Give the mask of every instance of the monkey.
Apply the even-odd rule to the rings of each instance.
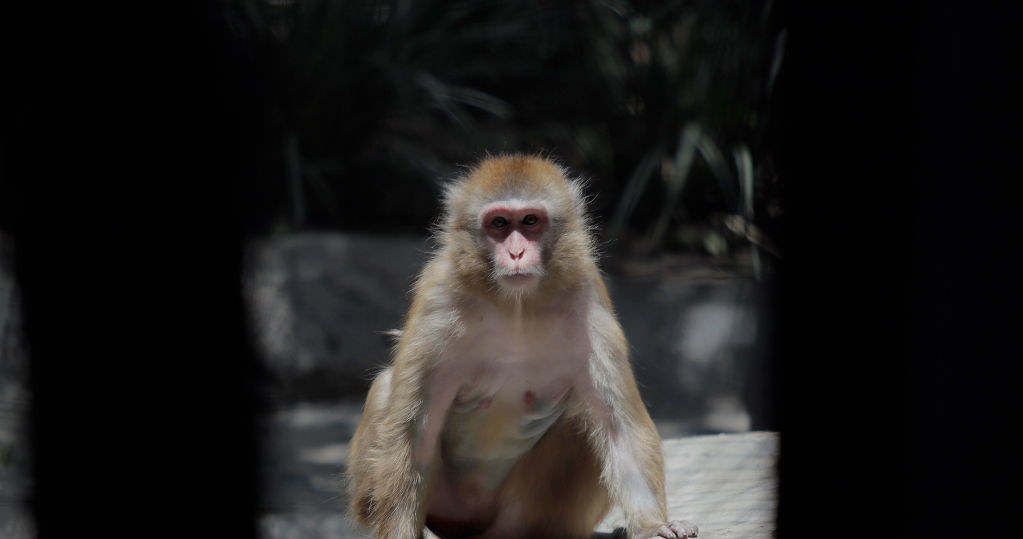
[[[360,422],[350,444],[346,475],[351,517],[379,538],[419,538],[424,527],[442,538],[588,538],[613,504],[623,509],[629,538],[695,537],[699,529],[688,521],[667,520],[661,440],[641,398],[630,364],[628,345],[598,266],[581,183],[549,157],[512,154],[484,158],[444,188],[442,217],[435,228],[436,248],[414,284],[412,301],[394,347],[391,364],[378,373],[371,384]]]

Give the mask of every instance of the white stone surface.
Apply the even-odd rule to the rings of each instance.
[[[738,433],[667,438],[663,444],[670,518],[690,520],[699,526],[701,538],[765,539],[772,537],[775,526],[777,476],[776,471],[779,437],[775,432],[744,432]],[[260,522],[261,536],[266,539],[304,539],[365,537],[342,515],[345,505],[341,482],[341,473],[347,453],[347,440],[359,418],[359,407],[354,405],[315,406],[302,405],[274,415],[267,427],[269,445],[265,456],[266,510]],[[613,530],[623,524],[620,511],[612,511],[598,528],[595,537],[608,538]]]
[[[698,436],[665,440],[663,447],[667,480],[666,487],[670,518],[688,520],[699,526],[701,539],[754,539],[773,537],[777,504],[777,474],[776,469],[779,447],[779,435],[774,432],[748,432],[742,433]],[[613,510],[597,529],[608,532],[622,524],[620,511]]]

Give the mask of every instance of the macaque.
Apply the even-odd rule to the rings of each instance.
[[[588,538],[613,504],[623,510],[630,539],[695,537],[698,529],[688,521],[667,521],[661,441],[640,396],[629,362],[628,346],[596,264],[579,181],[567,179],[564,169],[544,157],[514,155],[486,158],[445,190],[445,215],[437,232],[438,250],[424,268],[414,287],[414,297],[395,347],[392,364],[376,376],[366,400],[363,416],[351,443],[347,476],[352,516],[379,538],[420,538],[424,525],[441,538]]]

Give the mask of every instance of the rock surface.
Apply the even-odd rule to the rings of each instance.
[[[350,437],[359,418],[359,407],[351,405],[304,405],[276,413],[264,426],[268,444],[264,462],[265,498],[260,530],[265,539],[315,539],[326,537],[344,539],[366,536],[345,520],[343,509],[346,505],[341,482]],[[776,467],[779,437],[774,432],[747,432],[731,434],[707,435],[667,439],[663,446],[670,518],[690,520],[699,526],[701,538],[759,539],[772,537],[777,503],[777,484]],[[619,512],[613,510],[597,529],[606,537],[623,522]]]

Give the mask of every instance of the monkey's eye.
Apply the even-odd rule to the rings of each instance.
[[[506,218],[498,216],[491,220],[491,225],[496,228],[503,228],[507,226],[508,222]]]
[[[538,216],[534,214],[528,214],[523,218],[522,223],[527,226],[532,226],[537,224],[539,220]]]

